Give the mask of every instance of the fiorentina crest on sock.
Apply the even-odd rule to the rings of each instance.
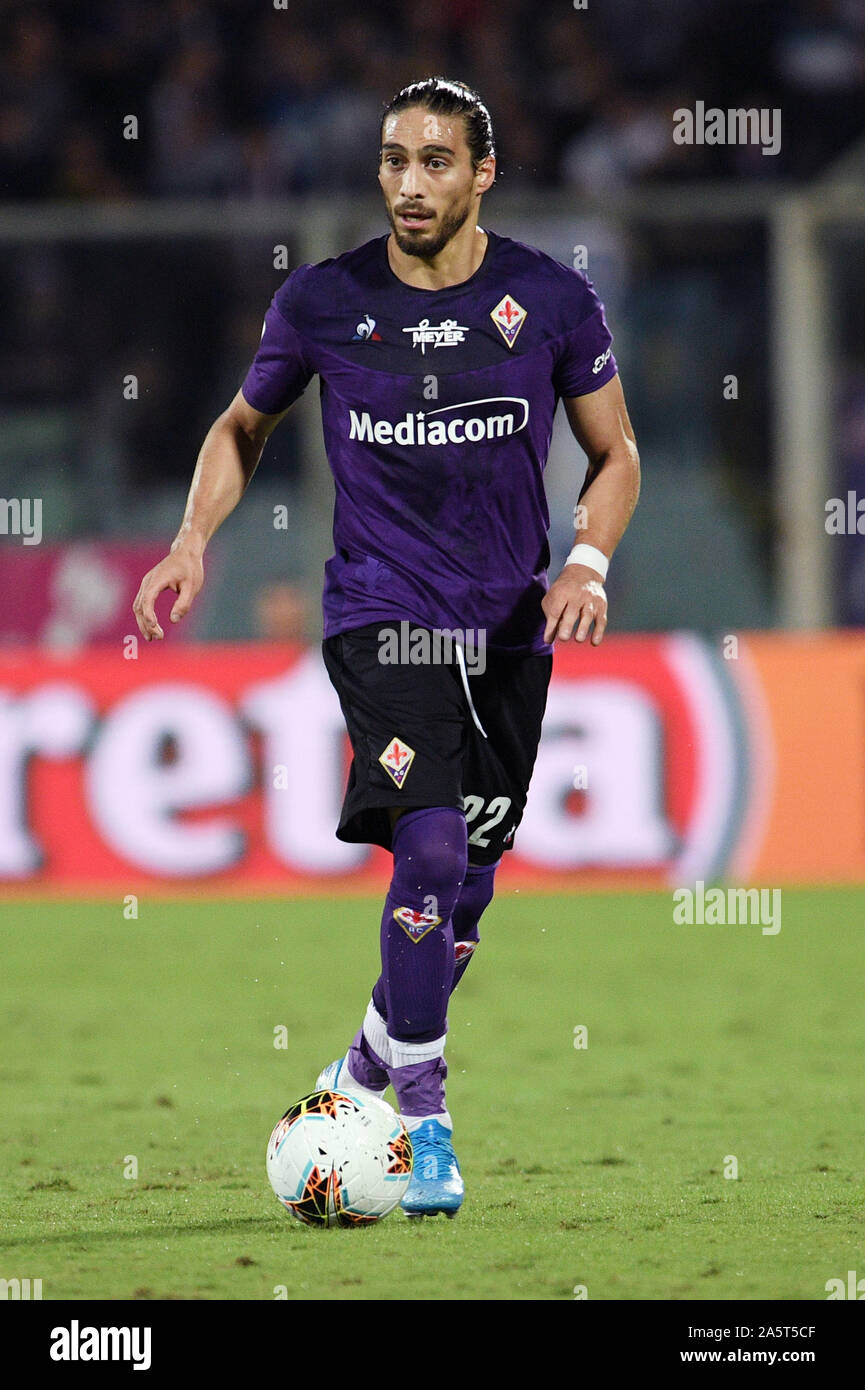
[[[415,750],[411,749],[405,742],[394,737],[383,751],[379,757],[379,761],[396,785],[401,788],[415,755]]]
[[[403,928],[412,941],[416,943],[434,927],[440,924],[442,917],[431,914],[416,911],[408,907],[401,907],[394,910],[393,917]]]

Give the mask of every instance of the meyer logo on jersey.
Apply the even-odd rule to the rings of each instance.
[[[428,412],[409,412],[399,421],[373,420],[369,412],[350,409],[350,439],[371,443],[426,446],[471,443],[504,438],[522,430],[529,420],[529,401],[524,397],[494,397],[443,406]],[[466,413],[473,408],[496,407],[490,411],[480,410],[473,414]]]
[[[417,326],[403,328],[402,333],[412,333],[412,347],[420,346],[422,355],[425,355],[427,345],[437,348],[459,345],[464,342],[469,329],[459,325],[455,319],[443,319],[439,326],[431,326],[429,319],[422,319]]]

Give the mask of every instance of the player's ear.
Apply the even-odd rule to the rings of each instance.
[[[491,187],[495,180],[496,162],[494,155],[490,155],[481,161],[475,170],[475,189],[478,194],[484,193]]]

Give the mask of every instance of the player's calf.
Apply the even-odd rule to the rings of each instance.
[[[479,920],[492,900],[494,893],[494,878],[498,863],[487,866],[468,865],[464,882],[451,918],[454,937],[455,966],[451,992],[456,989],[467,969],[479,941]]]

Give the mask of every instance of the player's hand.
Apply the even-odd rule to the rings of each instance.
[[[594,646],[602,641],[607,624],[607,599],[603,584],[595,570],[580,564],[567,565],[552,585],[542,601],[542,607],[547,619],[543,640],[548,644],[556,639],[566,641],[573,635],[578,642],[584,642],[594,624],[591,641]]]
[[[178,595],[170,614],[170,622],[177,623],[185,616],[203,584],[204,574],[201,554],[180,548],[167,556],[145,575],[133,604],[133,609],[139,629],[146,641],[161,640],[165,635],[155,613],[155,602],[159,595],[168,588]]]

